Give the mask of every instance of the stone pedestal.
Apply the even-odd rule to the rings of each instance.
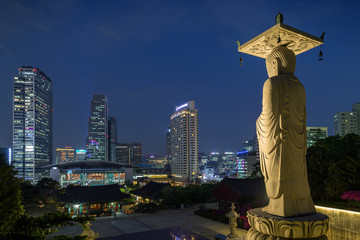
[[[325,235],[328,229],[329,225],[329,217],[323,214],[319,213],[314,214],[295,217],[282,217],[271,215],[265,212],[263,212],[261,208],[257,208],[248,211],[247,215],[249,223],[252,227],[249,231],[247,235],[247,240],[275,240],[298,239],[328,240],[328,239]]]

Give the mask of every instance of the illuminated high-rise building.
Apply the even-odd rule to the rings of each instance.
[[[168,161],[169,163],[171,160],[171,129],[169,124],[166,135],[166,158]]]
[[[6,162],[9,164],[7,165],[11,165],[12,159],[12,148],[10,148],[6,146],[0,146],[0,156],[4,157]]]
[[[360,135],[360,103],[354,103],[352,107],[352,111],[340,112],[339,112],[334,115],[335,131],[335,135],[343,136],[352,133]]]
[[[107,99],[105,95],[93,95],[93,98],[91,102],[91,112],[90,117],[88,120],[88,135],[87,142],[88,160],[108,161],[108,106]]]
[[[69,146],[64,147],[66,148],[57,148],[56,151],[56,163],[67,162],[74,162],[75,160],[75,149]]]
[[[116,161],[128,164],[141,164],[142,162],[142,144],[140,143],[131,142],[129,143],[118,143],[116,147]]]
[[[108,161],[115,162],[116,160],[116,153],[117,135],[117,122],[115,117],[109,117],[108,120]]]
[[[171,172],[177,184],[186,185],[196,183],[199,174],[198,157],[198,111],[195,107],[195,101],[187,101],[189,102],[176,107],[174,113],[170,116],[171,150]]]
[[[13,166],[17,172],[17,176],[34,183],[49,175],[49,171],[41,167],[52,163],[53,153],[52,149],[53,143],[53,114],[52,91],[52,84],[51,80],[45,73],[38,69],[28,66],[24,66],[19,69],[18,76],[14,77],[13,108]]]

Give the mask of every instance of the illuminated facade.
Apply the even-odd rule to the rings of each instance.
[[[176,107],[174,113],[170,116],[171,138],[171,172],[176,181],[181,182],[182,185],[194,184],[197,181],[199,173],[198,158],[198,111],[195,107],[195,101],[190,101],[186,103]]]
[[[147,159],[147,163],[153,167],[156,168],[164,168],[165,166],[168,162],[166,158],[164,157],[159,157],[151,156]]]
[[[308,148],[314,145],[318,140],[327,138],[328,136],[328,128],[326,127],[308,127],[306,128],[307,132],[307,148]]]
[[[12,148],[11,148],[4,146],[0,146],[0,155],[4,155],[3,156],[8,164],[9,165],[11,165],[12,159]]]
[[[171,159],[171,129],[169,124],[166,135],[166,158],[170,163]]]
[[[116,161],[119,162],[129,164],[141,164],[142,162],[142,144],[140,143],[131,142],[129,143],[118,143],[116,147]]]
[[[352,111],[343,112],[339,112],[334,115],[335,131],[335,135],[344,136],[348,134],[352,133],[360,135],[360,103],[354,103],[352,107]]]
[[[75,149],[71,148],[73,147],[66,146],[65,148],[57,148],[56,151],[56,161],[57,163],[66,162],[71,162],[75,161]]]
[[[257,161],[256,151],[242,151],[237,153],[237,178],[239,178],[243,179],[252,176],[254,172],[255,174],[256,169]]]
[[[127,177],[132,178],[132,174],[133,170],[132,166],[126,164],[110,162],[102,161],[81,161],[77,162],[66,162],[49,165],[44,168],[50,169],[51,175],[53,179],[59,182],[62,187],[65,187],[69,185],[90,186],[114,184],[120,185],[125,183],[125,175],[126,169],[130,169],[131,174]]]
[[[115,162],[116,160],[116,153],[117,135],[117,123],[116,118],[112,117],[109,117],[108,120],[108,160],[112,162]]]
[[[91,114],[88,120],[88,139],[87,143],[88,159],[86,160],[101,161],[108,161],[108,106],[107,99],[105,95],[93,95],[93,98],[91,102]]]
[[[18,77],[14,77],[13,108],[13,165],[16,171],[18,177],[32,182],[36,182],[43,178],[49,176],[49,171],[41,167],[52,163],[52,159],[53,153],[52,149],[53,143],[53,121],[52,84],[51,80],[45,73],[38,69],[28,66],[19,67]]]
[[[82,161],[87,160],[87,153],[86,149],[76,149],[75,154],[75,161]]]

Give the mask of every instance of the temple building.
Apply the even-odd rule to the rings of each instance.
[[[115,212],[119,212],[122,206],[123,200],[130,197],[130,196],[121,192],[117,184],[111,184],[113,185],[91,186],[68,186],[65,194],[58,197],[58,201],[65,204],[65,211],[71,215],[81,216],[83,215],[98,216],[102,216],[111,215]]]

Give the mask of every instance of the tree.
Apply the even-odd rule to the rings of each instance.
[[[23,214],[23,207],[21,201],[20,182],[15,176],[15,172],[12,166],[8,166],[8,165],[4,156],[0,154],[0,216],[0,234],[7,232],[21,215]]]
[[[69,214],[63,213],[48,213],[38,217],[34,217],[27,215],[21,215],[17,220],[13,226],[10,231],[0,236],[0,238],[4,239],[13,240],[19,239],[36,240],[43,240],[48,239],[48,235],[49,235],[56,231],[58,227],[63,227],[66,225],[73,225],[77,223],[81,224],[83,227],[87,222],[93,219],[89,217],[80,217],[72,218]],[[75,240],[86,239],[86,237],[80,236],[71,237],[69,236],[62,235],[52,238],[57,240],[64,239],[70,239]]]
[[[316,200],[339,200],[344,191],[360,189],[360,180],[359,176],[360,168],[360,137],[355,134],[349,134],[343,137],[335,136],[329,137],[323,140],[319,140],[316,144],[308,149],[307,160],[309,184],[311,189],[313,198]]]
[[[59,182],[50,178],[43,178],[35,185],[37,186],[47,202],[51,201],[53,197],[56,197],[56,194],[60,191],[61,187],[59,183]]]
[[[24,214],[23,206],[21,200],[20,180],[15,176],[15,172],[11,166],[8,166],[4,156],[0,155],[0,239],[14,240],[17,239],[38,240],[47,239],[47,236],[55,231],[59,227],[67,225],[71,225],[78,223],[84,226],[87,221],[94,220],[89,217],[79,217],[73,218],[69,215],[65,213],[48,213],[38,217],[34,217]],[[62,240],[77,240],[84,239],[87,237],[79,236],[72,237],[63,235],[54,237],[53,239]],[[36,198],[36,191],[32,191],[37,188],[32,187],[30,183],[23,182],[22,185],[24,189],[30,190],[31,194]],[[44,184],[44,186],[55,186],[52,184]]]

